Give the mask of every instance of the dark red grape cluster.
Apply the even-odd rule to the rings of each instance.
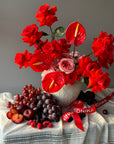
[[[87,104],[91,106],[93,104],[96,102],[95,97],[95,93],[90,91],[85,92],[81,91],[77,99],[78,100],[82,100],[82,101],[87,103]]]
[[[15,98],[15,103],[13,104],[10,102],[8,102],[7,107],[11,109],[10,110],[7,114],[7,117],[10,119],[12,119],[12,115],[16,114],[13,116],[13,120],[12,121],[16,123],[19,123],[22,122],[22,119],[31,120],[36,122],[36,124],[40,123],[44,123],[44,121],[53,122],[57,122],[59,121],[62,114],[62,112],[61,108],[57,103],[56,98],[55,100],[52,94],[49,94],[41,91],[41,88],[37,88],[37,89],[30,84],[31,85],[25,85],[22,91],[22,93],[21,95],[17,94]],[[19,122],[19,117],[21,118]],[[50,122],[49,125],[51,125]]]

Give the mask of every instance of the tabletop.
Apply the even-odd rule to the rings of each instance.
[[[91,114],[86,114],[86,116],[82,121],[85,132],[82,131],[76,127],[74,121],[70,122],[71,123],[65,122],[64,123],[61,119],[58,123],[54,122],[54,127],[52,128],[47,128],[39,130],[36,128],[32,128],[29,126],[27,126],[25,122],[18,124],[12,123],[8,118],[7,120],[6,114],[8,110],[6,106],[6,105],[9,100],[13,102],[13,97],[11,93],[7,92],[2,92],[4,93],[0,93],[0,144],[51,144],[100,144],[114,144],[114,102],[110,100],[107,103],[96,109],[96,112],[95,112]],[[102,91],[102,93],[96,93],[96,100],[100,100],[104,98],[109,94],[112,92],[114,92],[114,88],[106,88],[108,89]],[[107,116],[102,112],[105,108],[108,112]]]

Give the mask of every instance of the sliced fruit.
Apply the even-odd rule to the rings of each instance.
[[[9,111],[8,110],[7,114],[6,114],[8,119],[11,119],[13,114]]]
[[[23,120],[23,115],[21,114],[15,113],[17,114],[13,114],[11,119],[12,119],[13,122],[17,124],[22,122]]]
[[[11,108],[10,111],[13,115],[14,114],[18,113],[18,112],[15,108]]]

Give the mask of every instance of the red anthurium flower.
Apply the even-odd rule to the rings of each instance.
[[[26,43],[29,43],[29,46],[31,46],[35,44],[36,42],[36,41],[40,40],[40,39],[42,36],[43,32],[41,31],[42,32],[38,32],[38,28],[36,24],[31,24],[33,25],[26,26],[21,35],[23,36],[22,40]]]
[[[98,92],[97,91],[101,92],[102,89],[105,89],[109,86],[110,82],[110,78],[108,76],[110,75],[107,73],[102,73],[102,69],[96,69],[98,70],[94,70],[90,71],[89,82],[87,89],[88,88],[92,88],[90,89],[94,92]]]
[[[114,49],[114,43],[113,45],[114,41],[114,38],[111,33],[109,36],[106,32],[101,31],[101,32],[98,38],[94,38],[94,42],[92,44],[92,50],[94,54],[95,52],[95,57],[97,57],[99,62],[101,65],[102,66],[108,69],[109,69],[108,63],[110,65],[112,65],[114,61],[113,53]]]
[[[51,26],[54,22],[58,21],[57,16],[56,18],[55,13],[57,10],[56,6],[52,6],[50,10],[49,11],[50,6],[47,4],[40,6],[40,8],[39,8],[37,13],[36,11],[36,18],[38,18],[37,21],[40,22],[40,26],[47,25],[47,26]]]
[[[53,93],[56,92],[62,88],[65,83],[65,81],[64,74],[61,72],[50,72],[52,73],[48,73],[43,79],[42,82],[42,86],[43,90],[49,93]]]
[[[77,21],[78,22],[74,22],[70,24],[66,30],[65,34],[67,42],[69,42],[71,45],[74,41],[74,45],[77,46],[81,44],[85,41],[86,35],[86,33],[84,27]]]
[[[42,53],[40,53],[36,54],[38,53],[34,54],[30,61],[30,66],[33,70],[37,72],[41,72],[50,68],[50,66],[53,60],[50,56],[50,55]]]
[[[25,69],[28,65],[29,67],[29,62],[32,56],[33,55],[27,52],[29,51],[26,50],[22,53],[16,53],[15,57],[15,61],[14,62],[19,65],[20,70],[24,65]]]

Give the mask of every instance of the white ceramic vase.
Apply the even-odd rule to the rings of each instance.
[[[76,81],[74,85],[65,85],[58,91],[52,94],[54,95],[54,96],[57,100],[59,105],[63,107],[66,107],[72,103],[70,102],[72,102],[77,99],[78,96],[81,90],[82,84],[80,81]]]

